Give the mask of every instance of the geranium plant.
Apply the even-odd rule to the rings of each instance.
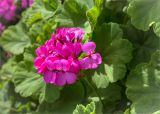
[[[160,0],[14,0],[2,0],[0,3],[0,57],[0,114],[26,113],[31,114],[109,114],[160,114],[160,98],[159,100],[160,74],[160,18],[159,14],[160,8]]]

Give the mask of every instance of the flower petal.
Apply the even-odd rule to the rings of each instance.
[[[43,73],[46,69],[46,63],[44,61],[42,64],[38,69],[38,73]]]
[[[78,73],[80,70],[80,65],[79,61],[75,61],[71,60],[70,63],[70,67],[69,71],[73,73]]]
[[[68,71],[70,67],[70,65],[68,61],[64,59],[59,59],[61,60],[56,60],[52,62],[53,61],[48,61],[46,62],[47,66],[48,69],[51,70],[65,71]]]
[[[94,53],[96,54],[92,54],[90,57],[86,57],[81,60],[80,61],[81,68],[86,70],[89,69],[95,69],[99,66],[98,65],[102,63],[102,59],[99,53]]]
[[[45,82],[48,83],[54,84],[56,79],[56,73],[52,71],[46,70],[43,77]]]
[[[56,68],[55,64],[54,63],[55,61],[61,59],[59,57],[52,55],[54,56],[50,55],[52,56],[47,57],[45,61],[46,65],[49,70],[55,70]]]
[[[45,46],[41,46],[40,48],[39,46],[36,50],[37,57],[38,56],[47,56],[48,55],[47,48],[46,50]]]
[[[34,65],[38,68],[41,66],[44,61],[44,57],[37,57],[34,61]]]
[[[57,72],[56,80],[55,81],[55,85],[60,86],[64,86],[66,83],[66,79],[64,75],[65,74],[61,72]]]
[[[69,43],[68,43],[64,45],[62,49],[63,55],[65,58],[72,56],[73,56],[73,44]]]
[[[77,57],[80,53],[82,51],[82,47],[80,43],[74,43],[74,55]]]
[[[67,84],[71,84],[75,83],[77,78],[76,74],[67,72],[64,73],[64,74],[66,81]]]
[[[37,69],[38,69],[38,73],[41,73],[45,70],[46,66],[45,61],[44,63],[45,59],[44,57],[38,57],[34,60],[34,64]]]
[[[75,39],[77,41],[81,41],[83,37],[84,33],[84,30],[80,28],[58,28],[56,32],[57,35],[55,36],[59,38],[58,39],[63,41],[64,42],[71,42]]]
[[[86,43],[82,46],[83,53],[84,52],[88,54],[92,53],[92,51],[93,53],[96,47],[96,44],[93,42],[88,42]]]
[[[94,63],[101,64],[102,63],[102,59],[100,54],[98,53],[93,54],[91,55],[92,59],[96,62]]]
[[[63,70],[64,71],[68,71],[70,67],[69,61],[64,59],[61,59],[60,63],[61,61],[61,66]]]

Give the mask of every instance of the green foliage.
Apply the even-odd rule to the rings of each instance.
[[[159,114],[160,110],[160,93],[159,89],[160,83],[160,22],[159,10],[160,10],[160,0],[35,0],[34,4],[23,12],[20,20],[17,24],[10,26],[4,31],[0,37],[0,96],[0,114],[28,113],[29,114],[66,114],[109,114],[148,114]],[[63,87],[58,87],[53,85],[47,84],[43,81],[43,76],[38,74],[33,64],[36,56],[35,52],[36,48],[45,43],[50,38],[52,33],[59,27],[82,27],[85,31],[84,42],[93,41],[96,43],[96,51],[101,54],[103,61],[101,65],[97,69],[81,72],[76,84],[71,85],[67,85]]]
[[[86,107],[82,105],[77,105],[76,108],[73,112],[73,114],[95,114],[95,104],[96,103],[92,102],[91,103],[86,106]]]
[[[131,114],[146,113],[153,113],[159,110],[160,105],[159,102],[159,91],[160,77],[159,79],[160,73],[160,51],[156,51],[152,56],[150,63],[143,63],[136,66],[136,68],[131,71],[129,77],[128,75],[127,85],[126,83],[127,89],[126,93],[128,98],[133,102],[131,106]]]
[[[101,88],[107,87],[109,81],[110,82],[115,82],[121,79],[125,76],[126,71],[126,67],[125,64],[129,62],[131,60],[132,56],[131,54],[132,50],[132,45],[128,40],[122,39],[122,31],[118,24],[114,23],[110,23],[106,24],[106,23],[100,27],[96,28],[96,29],[93,34],[93,39],[97,44],[97,51],[102,52],[100,53],[104,56],[103,61],[105,63],[100,66],[98,70],[94,73],[93,78],[93,80],[96,84],[98,88],[103,87]],[[103,43],[103,48],[102,46]]]
[[[2,45],[2,46],[5,50],[10,52],[14,54],[18,54],[23,53],[25,47],[28,47],[30,44],[30,40],[27,34],[25,34],[26,30],[26,28],[24,24],[22,23],[17,24],[16,26],[12,26],[10,27],[6,30],[4,32],[1,37],[0,41],[0,45]]]
[[[138,64],[142,62],[148,62],[150,60],[151,56],[156,50],[160,49],[160,38],[156,36],[152,30],[146,31],[148,32],[140,31],[136,29],[132,26],[129,24],[124,27],[124,38],[128,39],[131,43],[132,42],[134,48],[133,53],[133,58],[130,62],[129,64],[129,68],[133,68]]]
[[[38,112],[43,113],[53,113],[51,112],[58,113],[67,113],[71,114],[75,108],[78,103],[79,105],[82,101],[84,96],[84,92],[82,84],[78,82],[79,83],[77,83],[73,85],[68,85],[64,87],[61,91],[61,93],[59,99],[53,103],[47,102],[43,102],[39,105],[38,110]],[[54,95],[57,92],[53,92]],[[50,100],[52,100],[51,98]]]
[[[54,102],[56,100],[60,97],[60,93],[58,88],[53,85],[46,85],[45,94],[45,100],[48,102]]]
[[[0,79],[7,79],[5,80],[10,79],[14,76],[13,75],[14,71],[15,73],[15,66],[17,63],[14,59],[16,58],[12,58],[8,60],[9,61],[5,63],[2,67],[0,71]]]
[[[145,31],[149,30],[149,27],[153,24],[159,22],[160,17],[159,15],[160,5],[160,1],[158,0],[131,0],[127,9],[127,14],[131,16],[131,21],[136,28],[137,26],[137,28]]]
[[[32,26],[35,22],[41,21],[47,19],[51,17],[53,17],[54,13],[46,9],[44,3],[41,1],[37,2],[35,2],[32,7],[31,6],[28,10],[27,8],[27,11],[23,13],[23,16],[22,21],[25,22],[28,27]]]
[[[16,86],[15,91],[20,93],[21,95],[25,97],[35,94],[39,94],[42,90],[44,86],[43,79],[39,76],[41,75],[38,75],[35,73],[22,72],[24,71],[16,73],[15,74],[14,82]]]
[[[103,1],[104,0],[95,0],[95,6],[88,10],[87,12],[87,16],[90,23],[92,27],[93,29],[97,23],[98,16],[99,16],[102,9]]]
[[[96,93],[97,92],[92,92],[90,95],[89,100],[94,101],[96,105],[96,114],[99,113],[97,114],[109,113],[113,112],[115,109],[116,111],[116,109],[120,102],[121,98],[121,92],[122,88],[119,85],[115,84],[111,84],[106,88],[100,88],[96,90],[98,92]],[[96,95],[99,94],[99,97]]]
[[[109,79],[106,72],[107,69],[107,65],[106,64],[102,64],[94,74],[92,78],[93,82],[96,84],[97,88],[106,88],[109,84]]]
[[[59,6],[61,1],[59,0],[43,0],[44,3],[46,8],[49,10],[54,11],[58,8],[58,4]]]
[[[36,105],[31,98],[27,98],[25,99],[18,94],[14,92],[14,90],[13,83],[9,82],[5,82],[3,83],[1,79],[0,90],[0,113],[5,114],[11,114],[16,113],[29,112],[33,110],[31,109],[35,109]]]
[[[57,21],[60,25],[61,26],[67,26],[71,27],[76,26],[74,27],[83,26],[83,24],[87,21],[86,12],[91,6],[92,6],[93,2],[92,0],[65,0],[64,3],[64,5],[60,7],[60,11],[59,12],[57,16],[56,14],[56,23]]]

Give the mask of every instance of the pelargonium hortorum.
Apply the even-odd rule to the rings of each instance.
[[[54,32],[52,35],[51,39],[47,41],[46,42],[45,44],[36,49],[37,58],[34,60],[34,64],[38,71],[38,73],[42,74],[45,82],[59,86],[63,86],[66,84],[71,84],[75,83],[78,77],[78,73],[82,70],[92,69],[96,69],[98,66],[102,61],[101,55],[100,54],[95,52],[96,44],[93,42],[88,42],[84,44],[82,44],[82,42],[84,34],[84,30],[80,28],[60,28],[56,30],[56,35]],[[80,58],[81,53],[85,53],[86,57]]]
[[[15,15],[16,11],[16,7],[14,3],[14,0],[1,0],[0,3],[0,17],[2,17],[7,20],[9,21],[13,20],[16,14]]]
[[[34,0],[22,0],[21,3],[22,8],[26,8],[31,6],[33,4]]]

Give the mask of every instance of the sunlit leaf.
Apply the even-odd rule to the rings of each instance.
[[[160,1],[158,0],[131,0],[129,3],[129,5],[127,11],[128,15],[131,17],[131,21],[133,25],[137,28],[145,31],[149,30],[149,27],[154,23],[159,22],[160,18],[159,14],[160,6]]]
[[[17,24],[16,26],[12,26],[8,28],[8,29],[4,31],[0,39],[0,44],[5,50],[10,52],[14,54],[18,54],[23,53],[25,47],[28,47],[30,44],[30,40],[27,34],[26,33],[26,29],[25,29],[26,27],[21,23]]]
[[[95,104],[96,103],[92,102],[89,104],[88,103],[86,107],[82,105],[77,105],[75,111],[74,109],[73,114],[95,114]]]
[[[159,110],[160,105],[159,100],[160,93],[159,89],[160,85],[160,77],[159,79],[160,73],[160,51],[158,51],[152,55],[152,59],[151,59],[150,63],[144,63],[137,65],[135,69],[131,71],[130,75],[128,76],[127,83],[126,82],[127,89],[126,93],[128,98],[132,101],[131,110],[131,114],[148,113],[153,113]]]

